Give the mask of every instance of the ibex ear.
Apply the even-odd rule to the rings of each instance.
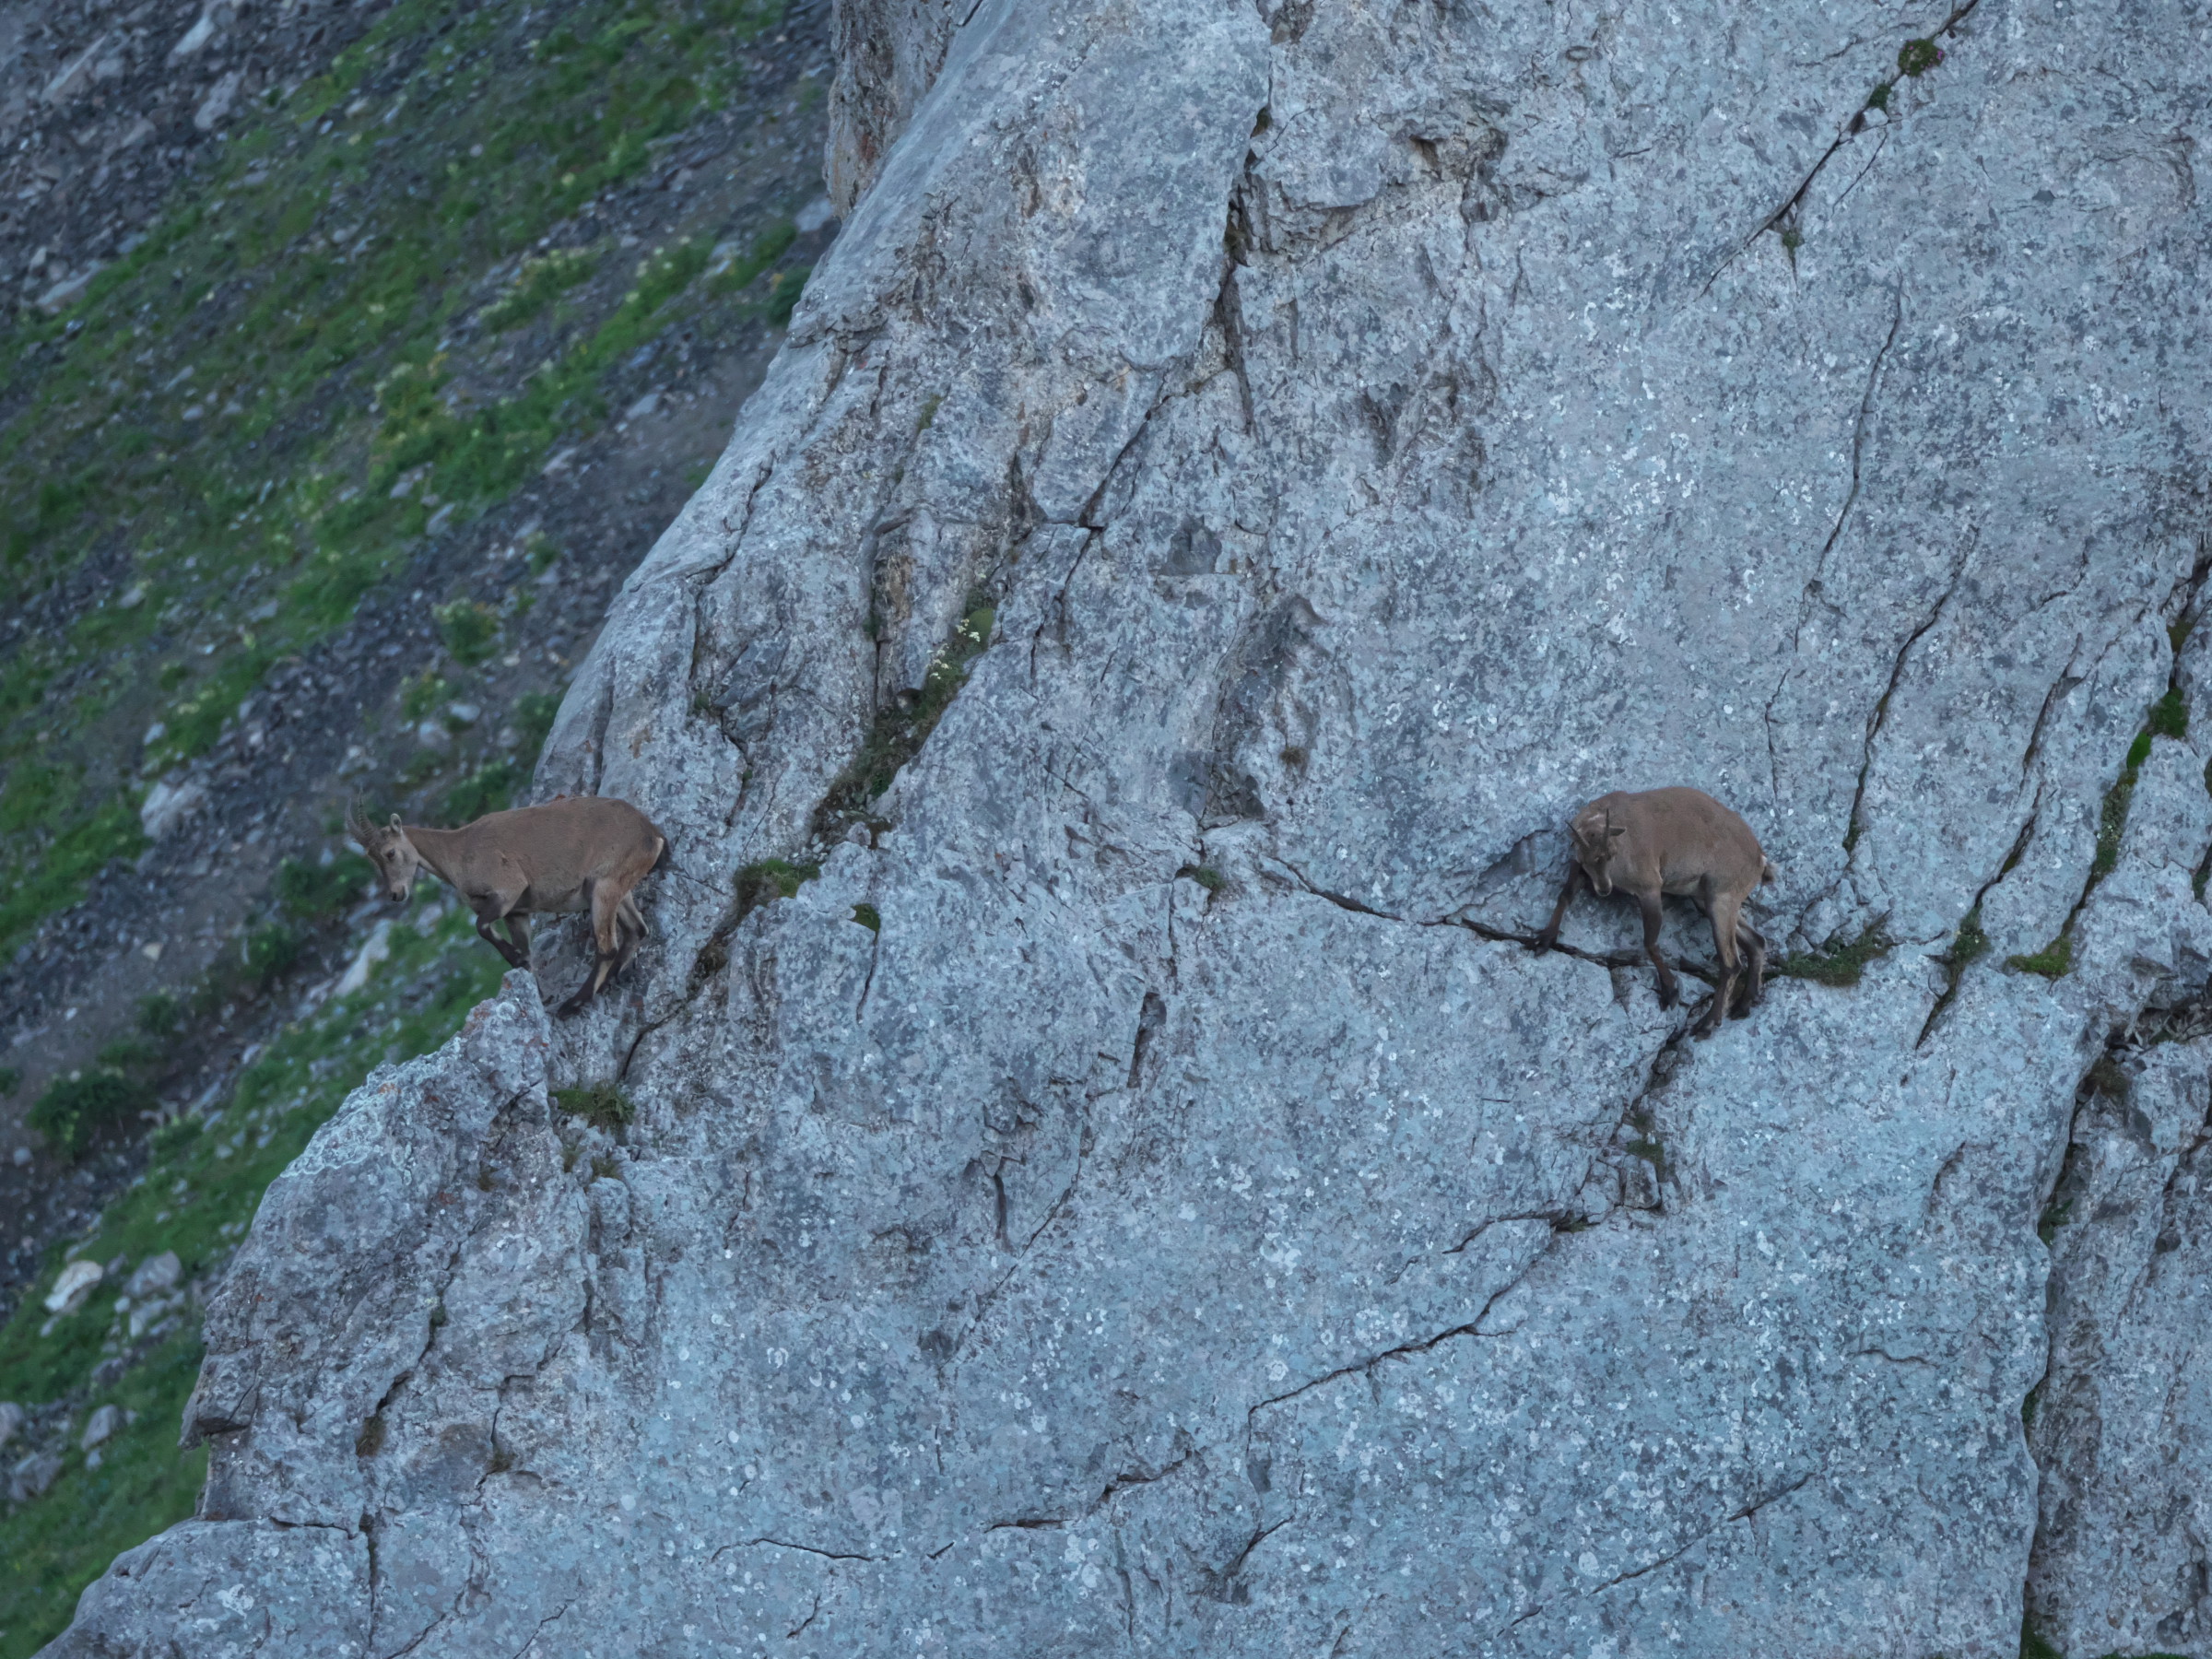
[[[400,816],[395,813],[390,816],[389,827],[393,831],[397,832],[402,829]]]
[[[1625,827],[1609,827],[1607,830],[1608,839],[1618,839],[1626,834]]]

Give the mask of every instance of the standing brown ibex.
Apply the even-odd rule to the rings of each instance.
[[[1708,1037],[1728,1012],[1741,952],[1750,959],[1750,985],[1739,1013],[1747,1013],[1762,995],[1766,942],[1741,912],[1752,890],[1776,875],[1751,830],[1739,816],[1704,793],[1685,786],[1639,793],[1613,792],[1583,806],[1571,822],[1572,856],[1564,888],[1549,922],[1533,942],[1540,953],[1552,947],[1579,880],[1586,878],[1598,897],[1607,896],[1617,887],[1637,898],[1642,909],[1645,950],[1657,971],[1660,1005],[1671,1008],[1678,999],[1678,982],[1659,949],[1663,894],[1695,895],[1709,914],[1722,973],[1711,1008],[1692,1034]]]
[[[356,805],[347,811],[347,830],[373,864],[390,901],[406,902],[418,867],[426,865],[464,899],[477,914],[477,931],[514,967],[529,968],[529,916],[534,912],[589,912],[597,954],[593,971],[558,1012],[564,1017],[577,1013],[627,963],[648,931],[631,890],[656,865],[666,839],[635,806],[612,797],[561,797],[544,805],[486,815],[457,830],[403,826],[395,814],[387,826],[372,826]],[[511,944],[490,932],[491,923],[504,919]]]

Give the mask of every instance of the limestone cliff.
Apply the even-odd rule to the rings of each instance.
[[[2212,45],[2189,7],[1406,4],[989,0],[849,13],[835,163],[853,208],[716,472],[628,582],[557,726],[537,786],[633,799],[671,836],[630,996],[554,1028],[520,975],[444,1053],[371,1080],[270,1194],[218,1307],[188,1429],[217,1446],[204,1516],[133,1552],[90,1591],[59,1653],[1585,1654],[2012,1655],[2024,1615],[2062,1653],[2212,1652],[2207,1302],[2206,738],[2206,218],[2194,183]],[[1708,1043],[1658,1007],[1624,906],[1578,904],[1562,954],[1534,956],[1575,804],[1606,789],[1684,782],[1736,805],[1779,866],[1762,925],[1798,971]],[[620,1133],[576,1128],[546,1090],[617,1080],[638,1114]],[[1688,912],[1667,947],[1708,962]]]

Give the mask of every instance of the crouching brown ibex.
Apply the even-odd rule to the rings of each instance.
[[[477,931],[515,968],[530,967],[529,917],[535,912],[589,912],[597,958],[584,982],[558,1010],[564,1017],[579,1012],[628,961],[648,932],[632,890],[654,866],[665,846],[665,838],[635,806],[613,797],[561,797],[545,805],[486,815],[457,830],[403,826],[395,814],[386,827],[371,824],[356,805],[347,811],[347,830],[372,862],[387,898],[395,904],[406,901],[418,867],[426,865],[466,901],[477,916]],[[509,940],[493,935],[490,924],[504,919]]]
[[[1644,948],[1657,971],[1660,1005],[1671,1008],[1678,999],[1677,980],[1659,950],[1663,895],[1695,896],[1709,914],[1722,974],[1710,1009],[1692,1034],[1708,1037],[1728,1013],[1743,955],[1749,958],[1749,987],[1737,1014],[1747,1013],[1762,995],[1766,942],[1741,912],[1752,890],[1776,875],[1751,830],[1738,815],[1700,791],[1683,786],[1640,793],[1614,792],[1586,805],[1571,820],[1572,854],[1564,888],[1548,923],[1533,943],[1539,952],[1553,947],[1578,882],[1586,878],[1598,897],[1608,896],[1617,887],[1640,900],[1644,926]]]

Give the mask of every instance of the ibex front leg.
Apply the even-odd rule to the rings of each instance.
[[[1674,1007],[1679,999],[1678,986],[1675,976],[1660,950],[1659,942],[1663,921],[1662,899],[1660,893],[1655,891],[1637,895],[1641,903],[1644,926],[1644,948],[1657,972],[1659,1006],[1664,1009]]]
[[[495,935],[492,930],[493,924],[504,917],[511,935],[516,931],[516,920],[507,907],[512,901],[505,895],[491,895],[475,901],[476,926],[479,936],[495,948],[512,968],[527,969],[529,965],[526,932],[519,943],[512,943]]]
[[[1584,872],[1579,861],[1571,858],[1566,880],[1551,918],[1532,942],[1532,947],[1540,953],[1547,952],[1556,945],[1563,919],[1580,883],[1584,879]]]

